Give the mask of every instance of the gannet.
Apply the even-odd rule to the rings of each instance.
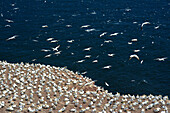
[[[134,52],[139,52],[141,50],[134,50]]]
[[[50,43],[54,43],[59,41],[57,40],[54,40],[50,41]]]
[[[19,36],[17,35],[15,35],[7,39],[6,40],[6,41],[14,39]]]
[[[148,24],[152,24],[149,22],[144,22],[143,24],[142,22],[141,29],[142,30],[144,25]]]
[[[50,50],[43,49],[40,51],[47,52],[52,51]]]
[[[67,40],[68,43],[71,43],[75,40]]]
[[[153,60],[155,60],[162,61],[166,61],[164,60],[168,58],[166,57],[162,58],[157,58]]]
[[[112,57],[116,54],[108,54],[108,56]]]
[[[137,40],[138,39],[133,39],[130,41],[136,42]]]
[[[54,39],[55,38],[48,38],[47,41],[50,41]]]
[[[111,40],[105,40],[104,43],[110,43],[114,41]]]
[[[42,28],[44,28],[48,27],[48,25],[43,25]]]
[[[105,33],[100,34],[100,37],[105,36],[103,35],[107,34],[107,32],[103,32]]]
[[[84,25],[79,28],[86,28],[90,26],[91,25]]]
[[[102,68],[104,69],[109,69],[113,66],[109,65],[104,67]]]
[[[97,61],[99,60],[95,60],[91,62],[96,63],[99,62]]]
[[[13,20],[6,19],[4,20],[10,23],[13,23],[14,21]]]
[[[81,63],[85,61],[86,60],[81,60],[77,61],[77,63]]]
[[[155,28],[154,26],[154,29],[158,29],[159,27],[160,26],[156,26]]]
[[[50,56],[53,54],[48,54],[50,55],[46,55],[44,58],[52,57]]]
[[[57,47],[53,48],[52,47],[53,51],[58,51],[58,49],[60,46],[59,44]]]
[[[106,86],[110,86],[109,85],[106,81],[105,84]]]
[[[83,58],[90,58],[91,56],[92,55],[87,55]]]
[[[88,47],[90,48],[85,48],[84,51],[90,51],[92,47]]]
[[[132,55],[131,54],[129,59],[130,61],[133,57],[138,59],[139,61],[139,57],[135,54]]]
[[[112,33],[114,34],[110,34],[110,36],[115,36],[119,34],[120,33]]]

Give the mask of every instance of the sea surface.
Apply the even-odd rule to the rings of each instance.
[[[62,67],[67,66],[68,69],[78,73],[80,73],[93,79],[93,80],[97,80],[96,84],[103,87],[113,93],[119,92],[122,94],[151,94],[158,95],[158,94],[170,96],[170,14],[170,0],[1,0],[0,5],[0,61],[4,60],[11,63],[18,63],[22,62],[37,63]],[[135,58],[129,59],[132,54],[138,55],[139,59]],[[141,30],[141,25],[145,22],[150,22],[150,24],[145,24]],[[160,61],[156,58],[165,58],[164,60]],[[132,41],[132,39],[137,39],[137,41]],[[134,50],[138,50],[138,52],[134,52]]]

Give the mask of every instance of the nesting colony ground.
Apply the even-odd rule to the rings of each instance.
[[[60,112],[71,113],[69,112],[91,113],[89,112],[96,113],[125,113],[151,113],[153,112],[168,113],[168,109],[170,108],[170,101],[167,96],[162,97],[161,95],[157,96],[150,95],[148,96],[144,95],[140,96],[128,95],[124,95],[108,93],[108,91],[94,84],[96,83],[87,77],[84,77],[73,72],[65,68],[56,67],[48,65],[22,63],[20,64],[14,64],[0,61],[0,112],[2,113],[13,112],[17,113],[30,112],[35,112],[40,113],[38,112],[46,113],[51,112],[55,113]]]

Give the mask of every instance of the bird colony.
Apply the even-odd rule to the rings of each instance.
[[[168,96],[164,96],[164,97],[160,95],[156,96],[150,95],[141,95],[143,96],[136,95],[136,96],[128,94],[126,95],[120,95],[120,93],[113,94],[109,92],[103,88],[95,85],[95,81],[87,77],[84,77],[73,72],[69,70],[65,67],[57,67],[48,65],[23,63],[18,64],[10,63],[0,61],[0,112],[3,113],[13,112],[18,113],[28,112],[47,113],[54,113],[63,112],[68,113],[72,112],[85,113],[142,113],[153,113],[151,112],[160,113],[168,113],[170,106],[170,101]]]

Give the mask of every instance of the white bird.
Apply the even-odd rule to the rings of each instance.
[[[84,31],[88,32],[91,32],[97,30],[93,28],[94,29],[87,29]]]
[[[137,39],[133,39],[130,41],[135,42],[137,41]]]
[[[47,41],[50,41],[54,39],[55,38],[48,38]]]
[[[114,34],[110,34],[110,36],[115,36],[119,34],[120,33],[112,33]]]
[[[80,73],[83,74],[83,75],[87,73],[87,71]]]
[[[134,52],[139,52],[141,50],[134,50]]]
[[[109,69],[113,66],[109,65],[104,67],[102,68],[104,69]]]
[[[52,51],[50,50],[43,49],[40,51],[47,52]]]
[[[53,54],[48,54],[50,55],[46,55],[44,58],[52,57],[50,56]]]
[[[106,81],[105,84],[106,86],[110,86],[109,85]]]
[[[110,43],[114,41],[111,40],[105,40],[104,43]]]
[[[48,27],[48,25],[43,25],[42,28],[44,28]]]
[[[50,41],[50,43],[54,43],[59,41],[57,40],[54,40]]]
[[[68,43],[73,43],[75,41],[73,40],[67,40]]]
[[[79,28],[86,28],[90,26],[91,25],[84,25]]]
[[[13,20],[6,19],[4,20],[10,23],[13,23],[14,21]]]
[[[96,63],[99,62],[97,61],[99,60],[95,60],[91,62]]]
[[[6,41],[14,39],[19,36],[17,35],[15,35],[7,39],[6,40]]]
[[[148,24],[152,24],[149,22],[144,22],[143,24],[142,22],[141,29],[142,30],[144,25]]]
[[[164,58],[157,58],[153,60],[155,60],[162,61],[166,61],[164,60],[168,58],[166,57],[162,57]]]
[[[156,26],[155,28],[154,26],[154,29],[158,29],[159,27],[160,26]]]
[[[77,63],[81,63],[85,61],[86,60],[81,60],[77,61]]]
[[[53,48],[52,47],[53,51],[58,51],[58,49],[60,46],[59,44],[57,47]]]
[[[72,27],[72,25],[66,25],[66,27]]]
[[[90,58],[91,56],[92,55],[87,55],[83,58]]]
[[[112,57],[116,54],[108,54],[108,56]]]
[[[63,51],[58,51],[53,54],[57,55],[61,54],[61,52]]]
[[[142,65],[143,61],[142,59],[140,63],[141,63]]]
[[[131,43],[133,42],[128,42],[129,45],[133,44]]]
[[[103,32],[105,33],[100,34],[100,37],[105,36],[103,35],[107,34],[107,32]]]
[[[133,58],[137,58],[139,61],[139,57],[135,54],[131,55],[130,55],[129,61],[130,60]]]
[[[92,47],[88,47],[90,48],[85,48],[84,51],[90,51]]]

